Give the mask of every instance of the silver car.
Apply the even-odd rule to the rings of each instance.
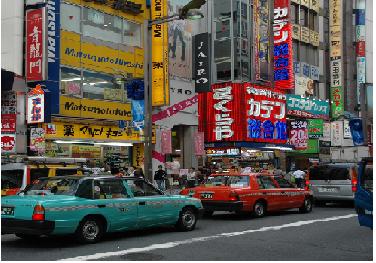
[[[331,163],[329,164],[323,164],[316,166],[310,168],[308,172],[309,187],[313,192],[313,196],[316,204],[324,204],[330,201],[354,201],[354,193],[356,189],[356,180],[357,163]]]

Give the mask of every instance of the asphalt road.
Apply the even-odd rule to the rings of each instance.
[[[293,210],[272,214],[259,219],[227,213],[216,213],[212,218],[204,218],[199,221],[194,232],[178,232],[172,227],[167,227],[113,234],[107,235],[102,242],[91,245],[84,245],[77,243],[72,237],[42,238],[29,243],[12,235],[2,235],[1,246],[1,260],[31,260],[35,261],[52,260],[138,260],[147,261],[162,260],[166,261],[173,260],[181,261],[190,260],[245,260],[249,261],[278,260],[329,260],[373,260],[373,232],[368,228],[359,226],[353,208],[339,205],[327,207],[315,207],[310,214],[301,214]]]

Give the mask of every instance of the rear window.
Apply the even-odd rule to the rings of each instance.
[[[76,168],[74,169],[57,169],[56,172],[56,176],[62,176],[71,175],[75,175],[77,174],[77,170]]]
[[[210,184],[216,186],[221,186],[240,187],[248,187],[249,185],[249,176],[245,175],[241,175],[237,176],[234,175],[230,176],[216,176],[208,180],[207,184]]]
[[[275,181],[277,182],[280,188],[294,188],[294,186],[287,180],[281,176],[274,176]]]
[[[35,169],[30,169],[30,181],[31,183],[36,180],[42,177],[47,177],[49,172],[49,169],[47,168],[39,168]]]
[[[349,171],[350,171],[351,167],[344,167],[328,165],[323,165],[321,166],[311,167],[309,170],[309,180],[344,180],[351,179]]]
[[[79,185],[79,179],[75,179],[67,178],[55,179],[58,177],[52,177],[54,178],[38,179],[33,181],[33,183],[28,185],[25,189],[23,193],[26,195],[74,195]]]
[[[23,180],[23,176],[24,172],[23,170],[2,170],[1,173],[1,189],[10,189],[21,188]]]
[[[366,165],[364,174],[361,178],[360,185],[365,189],[371,192],[373,192],[373,165]]]

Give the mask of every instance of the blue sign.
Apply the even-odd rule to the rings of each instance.
[[[353,139],[354,146],[357,146],[364,145],[364,139],[362,123],[362,119],[360,118],[350,119],[349,124],[350,128],[352,137]]]
[[[317,80],[318,82],[319,78],[319,67],[313,66],[311,64],[310,68],[311,72],[310,76],[311,74],[311,79],[313,80]]]
[[[144,100],[132,100],[132,116],[133,126],[137,128],[135,129],[143,129],[144,125]]]
[[[301,76],[300,75],[300,62],[294,61],[293,64],[294,71],[295,75]]]
[[[304,62],[299,63],[301,64],[301,70],[302,76],[305,76],[309,78],[311,77],[311,69],[309,64]]]

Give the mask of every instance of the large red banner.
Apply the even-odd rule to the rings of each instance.
[[[43,9],[36,9],[27,11],[26,16],[26,81],[38,81],[43,80],[43,70],[44,72],[43,63],[43,42]]]
[[[1,114],[1,132],[16,132],[16,114]]]
[[[290,0],[274,0],[274,21],[273,25],[274,39],[274,83],[276,88],[281,89],[294,89],[293,57],[292,59],[292,28],[290,20]]]
[[[280,92],[259,86],[247,83],[243,84],[235,83],[226,83],[224,84],[217,84],[212,86],[212,92],[199,94],[199,130],[204,132],[206,142],[235,141],[265,142],[282,144],[287,142],[286,109],[286,95]]]

